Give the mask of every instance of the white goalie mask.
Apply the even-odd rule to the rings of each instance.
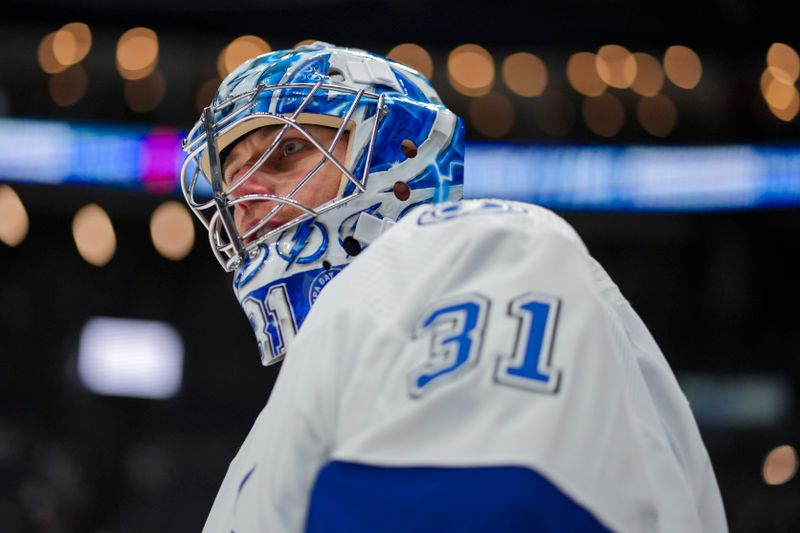
[[[234,290],[255,331],[263,365],[280,361],[323,287],[365,247],[412,208],[420,204],[461,199],[463,186],[464,131],[462,121],[443,105],[427,79],[409,67],[363,51],[316,43],[295,49],[272,52],[247,61],[224,79],[213,101],[184,140],[185,159],[181,172],[181,184],[188,205],[208,229],[211,249],[223,268],[234,273]],[[304,163],[280,186],[262,185],[283,169],[280,158],[294,155],[288,141],[299,143]],[[226,155],[236,162],[239,172],[226,176],[224,166]],[[265,132],[261,141],[247,141],[257,132]],[[321,201],[311,192],[330,191]],[[258,154],[246,153],[251,145],[260,146]]]

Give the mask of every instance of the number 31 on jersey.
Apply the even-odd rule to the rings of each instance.
[[[479,359],[486,330],[493,326],[486,321],[490,305],[489,300],[478,294],[471,294],[437,302],[424,313],[416,327],[413,337],[431,336],[431,343],[428,361],[411,372],[408,379],[409,393],[414,397],[421,397],[433,388],[458,378],[476,365]],[[498,356],[494,372],[494,380],[498,385],[515,387],[536,392],[553,393],[557,392],[562,372],[551,366],[550,360],[558,316],[560,301],[555,297],[538,293],[525,293],[514,298],[508,303],[506,320],[516,320],[516,336],[513,353]]]

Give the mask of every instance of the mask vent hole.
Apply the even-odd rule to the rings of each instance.
[[[406,157],[410,159],[417,157],[418,150],[416,145],[412,140],[406,139],[401,142],[401,149]]]
[[[330,68],[327,73],[327,76],[330,77],[331,81],[340,82],[344,82],[345,78],[344,73],[340,69],[334,68]]]
[[[353,256],[357,256],[361,251],[361,245],[358,240],[351,236],[347,236],[343,241],[343,246],[348,255]]]
[[[405,183],[401,181],[394,182],[393,191],[396,198],[401,201],[406,202],[410,197],[411,192],[409,186]]]

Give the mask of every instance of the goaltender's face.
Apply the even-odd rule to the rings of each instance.
[[[324,157],[298,130],[289,127],[270,157],[256,170],[254,174],[230,195],[235,198],[251,194],[287,196]],[[263,127],[247,135],[230,149],[223,166],[223,175],[226,184],[232,184],[251,168],[274,141],[282,127],[278,125]],[[342,172],[327,159],[322,167],[294,195],[292,199],[308,207],[316,208],[331,200],[338,194]],[[240,236],[254,226],[279,203],[261,200],[252,200],[236,204],[234,210],[234,220]],[[266,224],[258,233],[263,234],[289,221],[304,212],[291,205],[284,205]],[[324,147],[329,147],[336,134],[336,129],[321,126],[307,125],[305,129]],[[338,161],[344,163],[347,146],[347,133],[344,133],[332,152]],[[256,238],[255,233],[247,242]]]

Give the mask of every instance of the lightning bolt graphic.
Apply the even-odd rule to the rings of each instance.
[[[305,249],[308,239],[310,236],[313,229],[313,221],[309,220],[300,224],[293,237],[292,240],[294,244],[289,254],[290,258],[285,270],[287,271],[299,256],[301,252]]]

